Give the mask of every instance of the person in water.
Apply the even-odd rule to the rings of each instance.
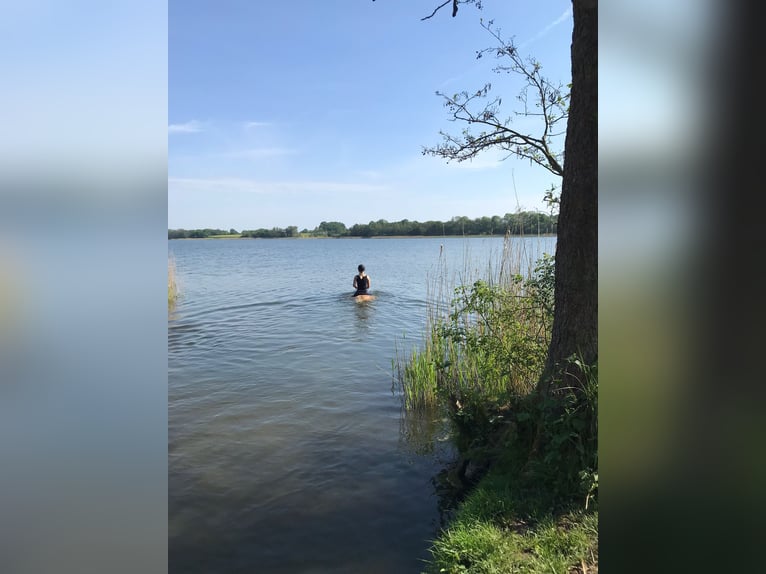
[[[354,276],[353,282],[353,286],[356,290],[353,296],[356,297],[362,295],[368,295],[368,291],[370,287],[370,278],[365,272],[365,266],[361,264],[358,267],[358,274]]]

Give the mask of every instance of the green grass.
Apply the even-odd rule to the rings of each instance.
[[[456,275],[447,268],[446,257],[440,256],[436,274],[429,278],[427,298],[427,320],[423,345],[409,352],[397,346],[393,372],[406,409],[414,411],[431,408],[440,403],[445,406],[468,405],[472,402],[503,404],[509,397],[527,394],[533,389],[545,360],[550,334],[551,313],[544,308],[544,298],[539,294],[541,282],[535,275],[523,245],[507,237],[497,261],[490,260],[483,272],[476,268],[468,253],[464,254],[465,260],[462,271]],[[531,269],[524,278],[519,271],[524,267]]]
[[[405,410],[417,412],[434,409],[439,403],[438,395],[445,357],[449,357],[452,350],[444,339],[433,331],[426,339],[424,346],[420,349],[412,348],[408,356],[402,357],[397,344],[396,357],[392,362],[396,380],[399,384]]]
[[[485,459],[491,461],[489,470],[454,508],[448,525],[433,542],[425,573],[493,573],[497,572],[582,574],[598,572],[598,547],[597,376],[597,365],[583,369],[584,379],[581,390],[554,404],[538,403],[531,396],[521,397],[509,405],[503,415],[505,422],[495,423],[484,431],[479,444],[472,443],[467,457],[475,462]],[[534,457],[531,450],[538,416],[545,420],[540,452]],[[458,427],[460,436],[476,439],[475,428]]]
[[[441,254],[437,273],[429,282],[427,325],[423,343],[409,351],[397,347],[393,364],[395,388],[402,399],[404,430],[408,437],[425,431],[430,437],[449,435],[458,452],[457,462],[441,474],[443,495],[452,500],[450,521],[433,542],[424,573],[543,573],[584,574],[598,571],[597,365],[582,368],[583,384],[560,395],[539,400],[535,386],[542,372],[550,338],[553,313],[554,260],[546,255],[534,262],[511,241],[506,241],[498,263],[491,262],[483,272],[478,272],[466,253],[463,272],[451,275]],[[425,452],[427,439],[419,438],[418,448]],[[421,418],[431,424],[417,426]],[[521,269],[531,270],[522,277]],[[446,427],[433,421],[446,421]]]
[[[431,550],[432,558],[427,563],[423,573],[529,574],[558,573],[564,574],[598,572],[598,508],[557,507],[544,491],[527,487],[517,471],[510,471],[506,468],[496,468],[486,476],[461,504],[450,524],[433,543]]]

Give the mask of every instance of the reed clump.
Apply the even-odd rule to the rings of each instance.
[[[489,261],[483,273],[473,267],[468,253],[464,254],[464,266],[460,273],[452,276],[442,253],[436,273],[428,282],[427,326],[423,344],[407,353],[397,349],[395,375],[406,411],[419,411],[441,407],[460,411],[477,404],[501,403],[513,396],[525,395],[533,389],[543,366],[550,338],[553,312],[553,257],[545,254],[535,263],[529,257],[523,244],[506,235],[501,253]]]
[[[176,270],[176,266],[175,259],[171,256],[169,256],[168,261],[168,302],[169,306],[174,305],[178,298],[179,292]]]
[[[441,257],[437,274],[429,280],[427,327],[422,344],[409,352],[397,352],[394,371],[403,406],[403,419],[447,420],[458,458],[439,474],[436,483],[448,500],[449,526],[434,540],[425,572],[586,572],[598,570],[598,538],[597,365],[586,365],[573,357],[585,379],[559,396],[541,397],[536,391],[550,343],[554,309],[554,258],[546,253],[536,258],[525,252],[524,244],[506,236],[498,262],[491,260],[483,274],[472,268],[467,258],[461,273],[450,275]],[[415,429],[415,421],[402,426]]]

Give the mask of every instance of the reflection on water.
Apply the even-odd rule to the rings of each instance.
[[[400,419],[399,435],[401,448],[419,455],[428,455],[439,454],[441,458],[452,453],[450,438],[450,430],[447,418],[441,413],[436,410],[421,412],[409,412],[402,409]]]
[[[369,332],[370,328],[370,321],[371,317],[374,313],[374,309],[376,304],[376,300],[369,301],[353,301],[356,314],[356,320],[355,324],[357,328],[365,332]]]
[[[168,315],[168,360],[169,568],[170,572],[419,573],[440,524],[439,502],[433,481],[451,454],[442,422],[437,417],[402,416],[400,400],[392,384],[392,360],[402,336],[415,345],[425,329],[428,272],[445,256],[463,256],[463,239],[339,240],[198,240],[169,242],[183,292]],[[376,278],[375,300],[359,304],[350,297],[347,269],[363,259]],[[297,266],[312,278],[312,292],[307,295],[288,273]],[[472,253],[492,251],[501,240],[476,240]]]

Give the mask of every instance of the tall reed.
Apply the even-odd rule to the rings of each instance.
[[[436,273],[428,277],[427,300],[427,322],[422,345],[409,351],[397,349],[394,371],[406,411],[421,411],[447,406],[453,410],[462,408],[468,401],[497,403],[511,395],[524,395],[534,387],[544,360],[550,335],[550,310],[543,303],[541,296],[547,283],[552,282],[552,273],[540,276],[547,268],[533,265],[535,254],[528,253],[526,243],[506,235],[500,254],[492,252],[484,268],[477,267],[467,244],[464,248],[462,270],[453,273],[448,267],[446,255],[442,247]],[[552,260],[542,259],[549,264],[552,270]]]
[[[176,302],[179,292],[176,274],[176,264],[173,256],[169,254],[168,261],[168,303],[170,307]]]

